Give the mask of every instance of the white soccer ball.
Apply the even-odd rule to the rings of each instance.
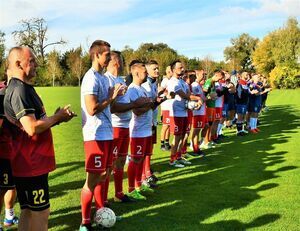
[[[94,218],[94,222],[103,226],[104,227],[108,228],[113,227],[116,221],[116,216],[114,212],[110,208],[104,207],[99,209],[98,209],[95,214]]]
[[[198,106],[197,102],[195,101],[187,101],[186,104],[186,108],[191,110],[195,110]]]

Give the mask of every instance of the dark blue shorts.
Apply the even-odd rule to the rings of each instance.
[[[245,115],[247,113],[247,109],[248,109],[247,105],[243,104],[237,104],[236,107],[236,113],[239,114]]]

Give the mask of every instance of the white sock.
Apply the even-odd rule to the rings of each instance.
[[[258,118],[254,118],[254,129],[258,128],[257,127],[257,122]]]
[[[14,210],[13,208],[9,209],[5,209],[5,218],[11,220],[13,219],[15,215]]]
[[[253,129],[255,129],[255,118],[250,117],[250,127],[251,131]]]
[[[222,130],[223,126],[224,125],[220,123],[218,124],[217,133],[218,135],[222,135],[223,134]]]

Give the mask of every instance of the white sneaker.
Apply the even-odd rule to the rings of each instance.
[[[177,162],[179,161],[175,160],[177,161],[169,162],[169,165],[174,167],[177,168],[183,168],[186,166]]]
[[[182,158],[177,160],[178,163],[184,165],[191,165],[191,162],[187,160],[183,157]]]

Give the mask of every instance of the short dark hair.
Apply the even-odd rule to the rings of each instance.
[[[158,62],[155,60],[151,60],[147,62],[146,65],[154,65],[152,64],[158,65]]]
[[[176,63],[183,63],[179,60],[174,60],[176,61],[173,61],[170,65],[172,71],[175,69]]]
[[[133,60],[129,63],[129,70],[134,64],[139,63],[144,63],[140,60],[135,59]]]
[[[103,40],[95,40],[92,44],[89,50],[90,59],[93,60],[94,60],[95,53],[96,54],[101,54],[105,51],[104,47],[109,47],[110,49],[111,45],[109,43]]]

